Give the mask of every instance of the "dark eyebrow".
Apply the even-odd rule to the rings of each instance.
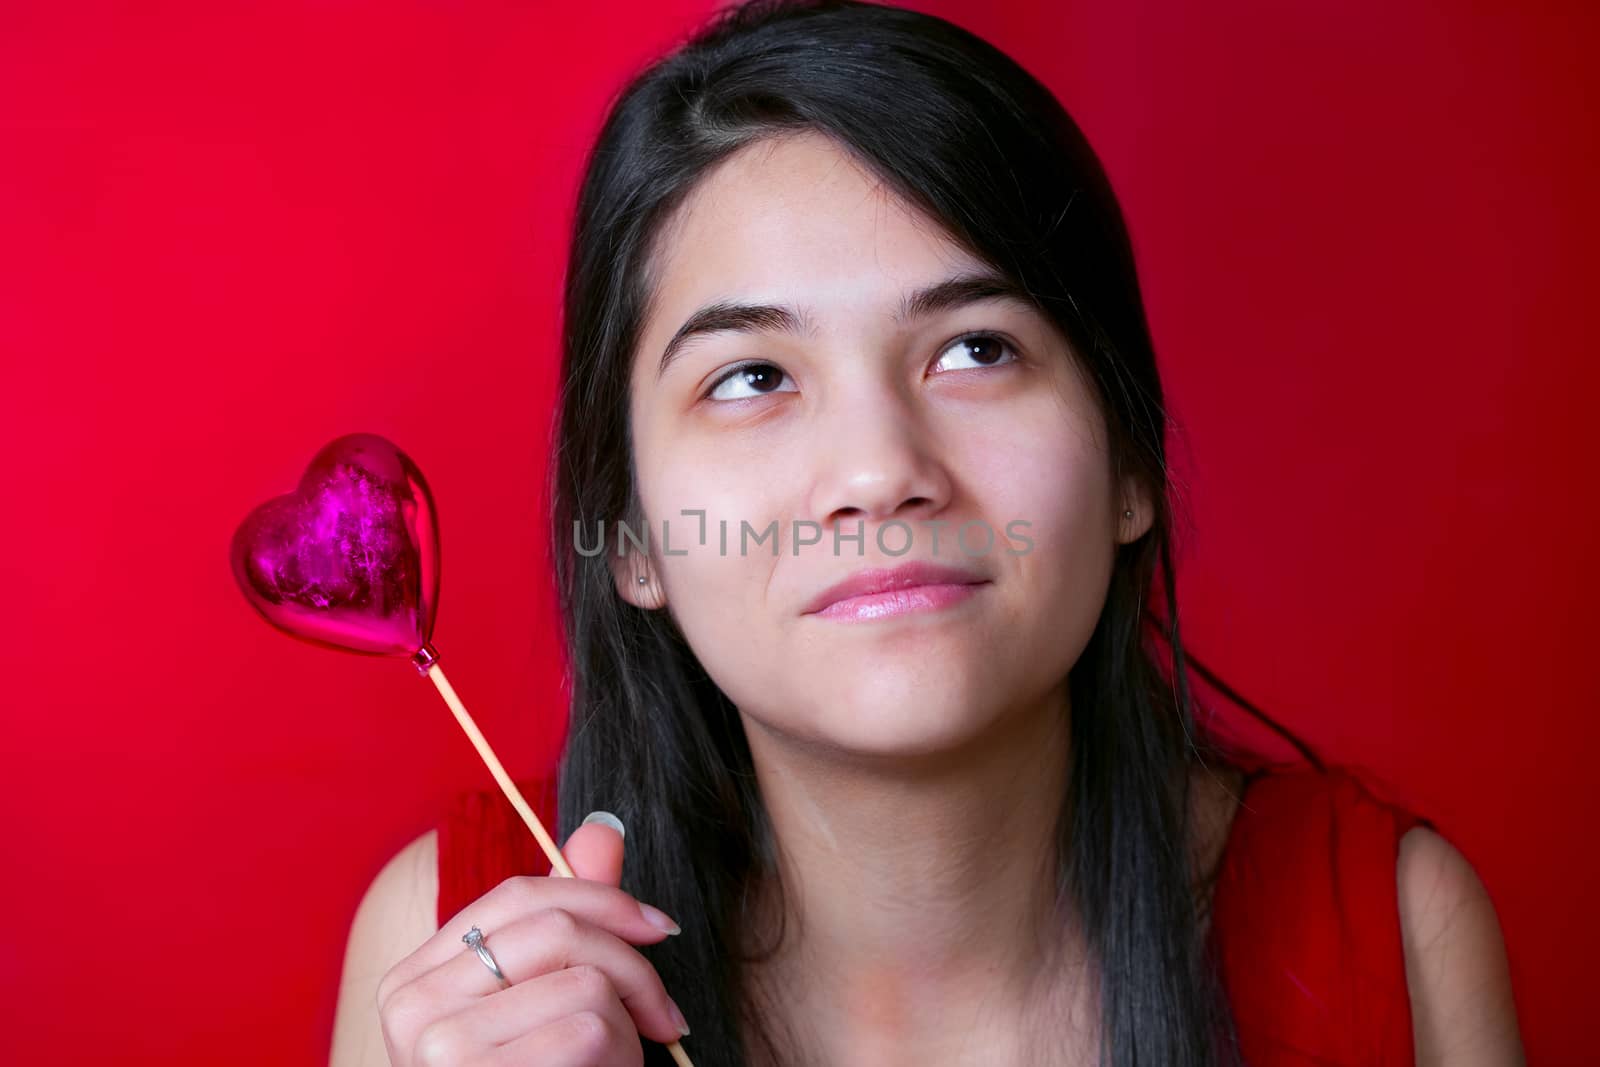
[[[808,310],[787,305],[749,304],[720,301],[701,308],[688,318],[666,345],[658,366],[658,380],[689,340],[700,335],[719,332],[757,333],[774,332],[815,336],[816,330]],[[956,276],[907,294],[894,312],[894,323],[902,326],[910,320],[985,300],[1002,299],[1018,302],[1032,309],[1038,309],[1037,301],[1025,289],[1000,273],[980,271]]]

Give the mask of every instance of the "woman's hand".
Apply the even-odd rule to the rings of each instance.
[[[536,1064],[545,1067],[636,1067],[644,1062],[640,1035],[665,1044],[684,1034],[675,1021],[676,1009],[654,968],[632,945],[660,942],[676,924],[619,888],[624,836],[611,826],[596,821],[574,831],[561,851],[578,877],[520,876],[509,878],[460,911],[433,936],[384,974],[377,993],[382,1030],[392,1067]],[[475,924],[511,985],[504,986],[462,938]]]

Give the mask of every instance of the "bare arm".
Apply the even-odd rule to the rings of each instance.
[[[435,934],[438,885],[436,831],[429,830],[399,851],[378,873],[357,908],[347,942],[333,1032],[330,1067],[390,1067],[377,1006],[377,989],[382,976],[392,967]]]
[[[1413,1022],[1415,1058],[1418,1067],[1449,1064],[1453,1067],[1525,1065],[1503,939],[1494,907],[1474,868],[1446,838],[1420,825],[1409,830],[1401,839],[1398,863],[1399,908]]]

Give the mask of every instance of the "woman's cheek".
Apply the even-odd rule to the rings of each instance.
[[[990,560],[997,572],[1010,579],[1024,617],[1037,621],[1020,640],[1039,643],[1035,656],[1051,657],[1086,641],[1102,608],[1114,550],[1108,531],[1110,478],[1107,456],[1097,447],[1094,427],[1084,425],[1072,409],[1054,401],[1018,413],[1008,429],[973,445],[974,471],[985,487],[980,507],[995,529],[998,558]]]
[[[713,477],[675,483],[659,483],[654,551],[665,574],[669,605],[694,650],[717,681],[729,665],[742,662],[755,648],[763,645],[776,620],[772,615],[783,607],[764,602],[771,572],[784,561],[775,553],[771,504],[742,483],[747,474],[730,476],[726,469],[699,467],[699,473]],[[664,542],[660,538],[663,519],[671,536]]]
[[[1004,551],[1009,537],[1013,551],[1035,554],[1061,551],[1084,524],[1096,520],[1095,494],[1101,492],[1106,480],[1099,470],[1104,464],[1103,456],[1085,451],[1085,440],[1063,421],[1062,413],[1052,405],[1045,411],[989,428],[992,432],[967,436],[961,449],[963,481],[972,487],[980,514],[994,528],[997,546]]]
[[[758,596],[759,584],[733,578],[731,566],[723,566],[707,576],[702,585],[687,596],[676,616],[689,647],[712,680],[737,707],[755,709],[775,700],[780,707],[786,700],[785,668],[793,661],[779,645],[779,628]],[[692,582],[699,580],[692,575],[687,579]]]

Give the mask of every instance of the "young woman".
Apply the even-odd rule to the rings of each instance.
[[[552,798],[576,880],[537,877],[530,837],[502,800],[417,841],[380,873],[354,919],[334,1043],[334,1064],[657,1065],[679,1034],[697,1067],[764,1065],[1519,1063],[1522,1056],[1496,915],[1469,863],[1422,819],[1379,800],[1342,770],[1258,766],[1197,727],[1176,611],[1163,395],[1123,219],[1094,152],[1048,90],[995,48],[943,20],[889,6],[831,2],[750,4],[730,11],[630,85],[605,123],[584,178],[569,265],[553,530],[573,689],[569,737]],[[461,943],[477,927],[488,955]]]

